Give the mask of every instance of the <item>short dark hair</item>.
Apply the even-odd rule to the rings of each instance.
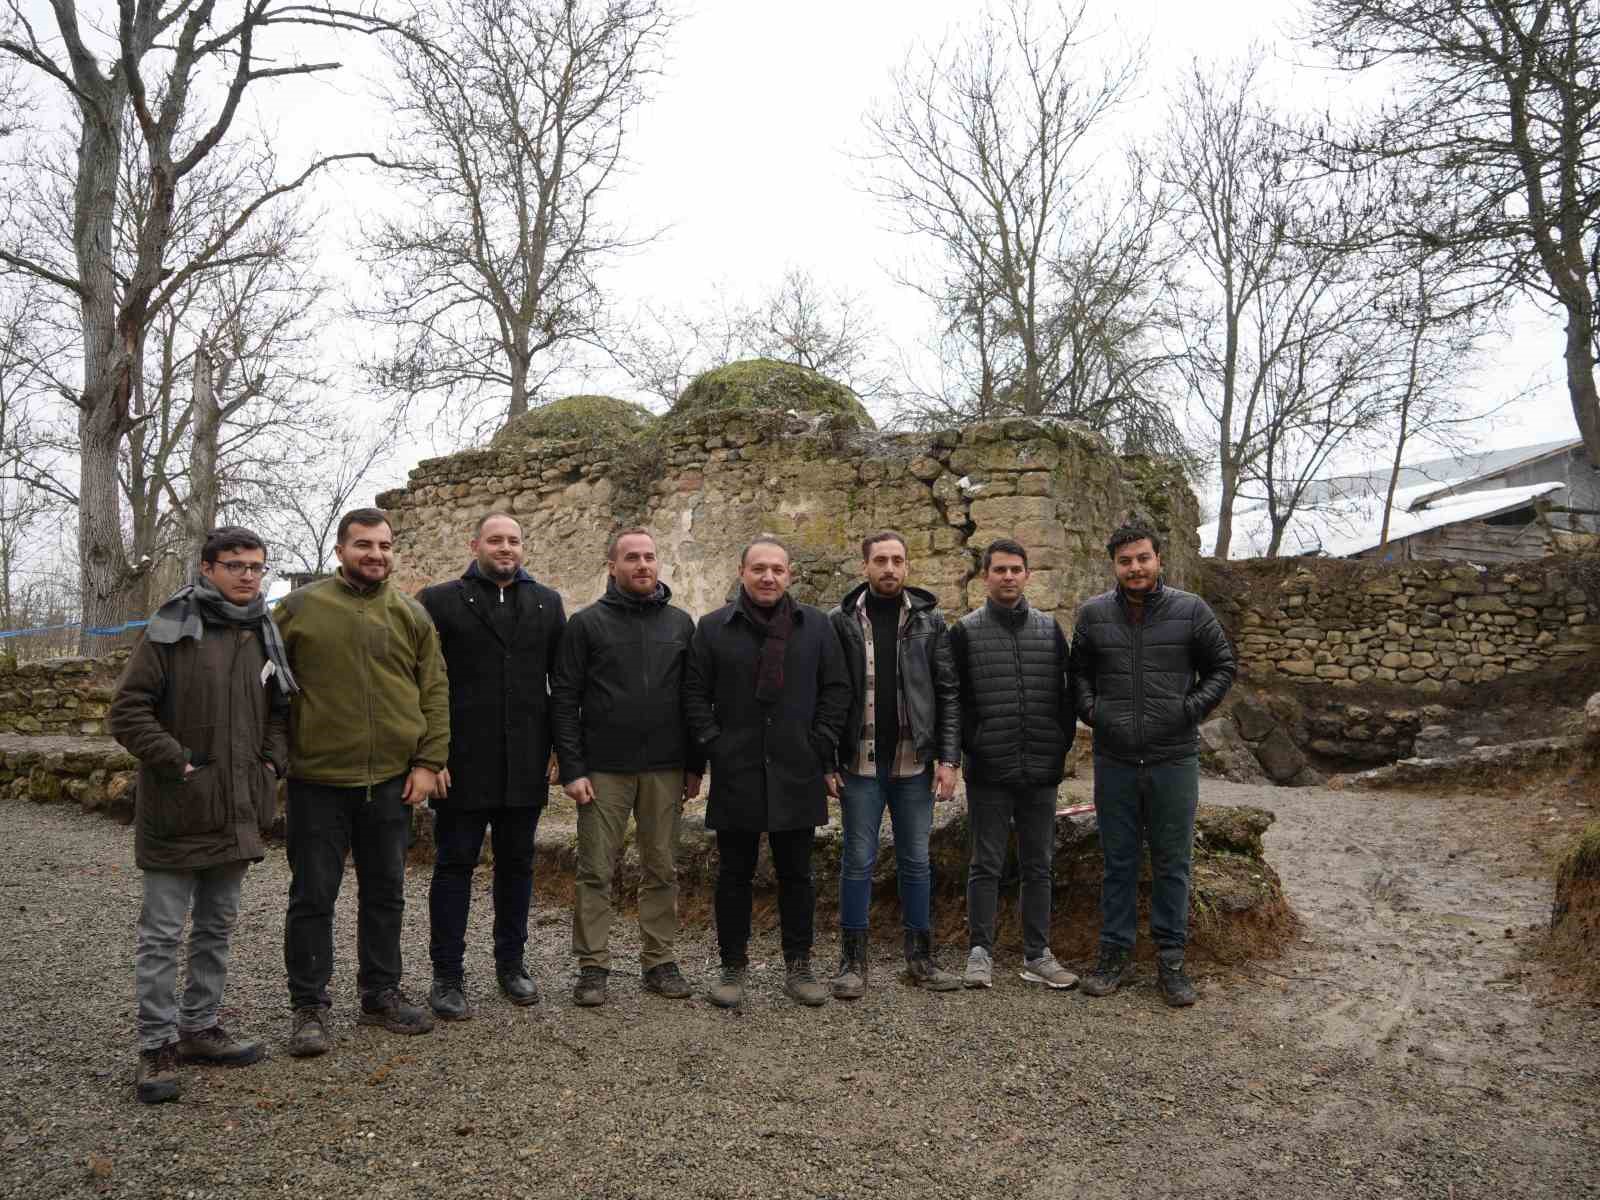
[[[644,536],[649,537],[654,545],[655,539],[651,530],[641,526],[636,526],[616,531],[609,540],[606,552],[607,562],[615,561],[620,542],[623,538],[631,536]]]
[[[863,539],[861,544],[862,558],[864,562],[870,558],[872,547],[880,542],[892,540],[900,543],[903,549],[908,551],[905,537],[897,531],[892,529],[883,529],[866,535]]]
[[[342,545],[345,541],[349,528],[353,525],[372,527],[382,524],[390,527],[392,533],[393,527],[385,511],[375,507],[361,507],[347,511],[341,516],[337,526],[336,543]]]
[[[223,526],[209,532],[201,550],[201,562],[215,563],[220,553],[232,550],[261,550],[264,556],[267,548],[261,537],[252,530],[245,527]]]
[[[1142,520],[1135,518],[1114,529],[1107,542],[1106,547],[1109,558],[1115,559],[1117,552],[1121,547],[1143,540],[1150,540],[1154,552],[1159,556],[1162,546],[1160,536],[1155,529]]]
[[[509,520],[516,524],[520,535],[521,525],[517,518],[508,512],[496,510],[486,513],[479,518],[475,526],[474,539],[481,537],[484,525],[491,519],[502,518]]]
[[[792,554],[788,546],[774,535],[762,533],[756,536],[745,546],[741,552],[739,563],[741,569],[745,564],[750,551],[760,545],[772,545],[782,550],[788,560],[792,562]]]
[[[1028,556],[1025,547],[1016,540],[1008,538],[1001,538],[993,541],[987,546],[983,554],[981,568],[985,574],[989,569],[994,555],[998,553],[1021,557],[1025,570],[1028,564]]]

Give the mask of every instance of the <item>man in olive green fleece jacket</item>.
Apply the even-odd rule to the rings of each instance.
[[[393,567],[392,531],[381,509],[356,509],[340,518],[337,537],[338,574],[294,591],[279,604],[275,615],[299,689],[290,714],[287,849],[292,875],[285,931],[285,961],[294,1020],[288,1051],[297,1058],[324,1053],[330,1046],[325,1020],[333,962],[332,922],[347,850],[354,862],[358,881],[359,1022],[406,1034],[430,1032],[432,1017],[402,994],[400,937],[404,903],[404,863],[413,808],[429,799],[449,751],[449,709],[446,671],[434,625],[420,604],[387,583]]]

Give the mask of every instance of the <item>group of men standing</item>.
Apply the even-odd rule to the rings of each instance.
[[[1053,617],[1027,604],[1028,550],[1012,539],[993,542],[981,558],[986,603],[949,627],[930,592],[909,585],[907,539],[888,529],[862,539],[862,579],[829,614],[792,598],[789,549],[764,535],[743,549],[734,601],[696,621],[672,604],[648,529],[624,529],[609,541],[605,595],[567,620],[560,596],[524,570],[521,528],[507,513],[478,521],[465,574],[410,597],[390,586],[394,534],[382,510],[357,509],[340,519],[336,575],[289,593],[270,615],[261,595],[267,548],[249,529],[219,528],[204,544],[198,578],[161,607],[131,658],[111,710],[111,731],[140,759],[135,856],[145,875],[136,964],[140,1052],[135,1093],[149,1103],[177,1096],[184,1061],[243,1065],[261,1058],[262,1045],[225,1029],[218,1017],[244,869],[260,859],[280,777],[287,777],[287,848],[291,877],[283,947],[293,1021],[287,1051],[303,1058],[328,1051],[333,916],[348,853],[357,873],[358,1022],[412,1035],[472,1014],[464,968],[472,873],[487,836],[494,847],[493,946],[498,987],[512,1004],[536,1004],[540,992],[524,964],[537,822],[555,779],[577,806],[578,858],[573,924],[577,1006],[605,1004],[610,971],[611,883],[631,815],[639,848],[640,969],[645,990],[674,999],[692,995],[676,959],[675,845],[682,806],[712,777],[705,819],[719,850],[714,905],[721,972],[706,998],[736,1008],[746,993],[754,877],[764,834],[777,882],[786,994],[804,1006],[862,997],[868,987],[871,888],[884,811],[892,821],[907,981],[934,991],[992,987],[998,896],[1013,827],[1021,882],[1022,979],[1060,990],[1079,983],[1049,950],[1056,794],[1079,720],[1095,730],[1095,799],[1106,863],[1100,957],[1081,990],[1107,996],[1125,979],[1135,938],[1137,879],[1143,841],[1153,855],[1152,925],[1163,997],[1176,1006],[1195,1002],[1183,963],[1198,773],[1195,730],[1233,681],[1232,649],[1204,601],[1160,582],[1160,537],[1143,525],[1120,528],[1107,543],[1118,587],[1083,605],[1071,644]],[[969,813],[968,958],[960,976],[938,966],[931,941],[929,838],[935,800],[951,800],[964,769]],[[435,811],[435,864],[429,891],[431,986],[424,1006],[402,992],[401,923],[412,808],[430,801]],[[812,967],[815,903],[811,850],[834,798],[844,829],[839,891],[840,965],[825,985]],[[176,1000],[177,952],[190,918],[186,990]]]

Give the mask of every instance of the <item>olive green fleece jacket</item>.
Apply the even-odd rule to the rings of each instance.
[[[337,787],[364,787],[394,778],[419,765],[439,770],[447,763],[450,737],[447,675],[436,630],[421,604],[385,582],[365,591],[350,585],[341,573],[290,592],[273,610],[300,690],[293,698],[289,731],[289,777]]]

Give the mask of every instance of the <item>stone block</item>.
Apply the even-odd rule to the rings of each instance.
[[[1275,783],[1286,783],[1293,778],[1308,764],[1304,754],[1281,727],[1273,729],[1263,741],[1254,748],[1255,755],[1262,768]]]

